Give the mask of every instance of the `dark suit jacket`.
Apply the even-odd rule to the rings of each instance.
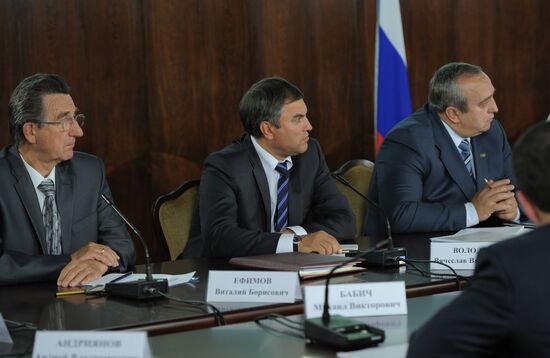
[[[61,270],[70,260],[70,254],[78,250],[89,242],[97,242],[110,247],[120,255],[120,269],[124,270],[134,262],[135,256],[133,243],[121,219],[100,198],[101,193],[111,196],[105,176],[103,164],[97,157],[75,151],[72,159],[58,164],[56,168],[56,201],[60,215],[62,235],[62,255],[45,255],[46,246],[45,231],[38,199],[30,177],[15,147],[7,146],[0,151],[0,284],[5,284],[56,279]]]
[[[408,357],[550,357],[550,308],[548,304],[550,289],[546,278],[548,255],[550,251],[550,224],[524,235],[495,244],[481,250],[478,256],[475,275],[471,285],[458,297],[438,313],[413,336],[409,348]]]
[[[245,135],[239,140],[218,152],[211,154],[206,160],[201,180],[199,196],[200,234],[195,226],[190,241],[181,257],[198,256],[202,248],[203,256],[228,257],[275,253],[280,234],[270,232],[271,225],[270,221],[271,215],[269,190],[265,172],[249,136]],[[323,230],[339,239],[353,239],[355,234],[353,214],[346,199],[337,189],[328,169],[320,146],[316,140],[310,139],[307,151],[303,154],[293,157],[293,166],[289,173],[289,226],[300,225],[308,232]]]
[[[470,177],[459,153],[437,114],[430,111],[426,105],[411,116],[400,122],[385,138],[378,154],[369,189],[369,197],[380,205],[387,215],[394,232],[425,232],[458,230],[466,227],[466,210],[463,204],[470,202],[475,193],[485,187],[484,178],[495,180],[505,178],[515,181],[512,167],[511,152],[504,130],[497,120],[493,121],[489,130],[480,135],[471,138],[472,150],[476,174],[476,183]],[[369,235],[377,235],[384,232],[385,226],[378,209],[373,208],[368,210],[364,228],[364,232]]]

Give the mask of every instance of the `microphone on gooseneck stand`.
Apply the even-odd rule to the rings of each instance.
[[[385,340],[385,331],[369,325],[351,318],[344,317],[340,315],[331,316],[329,312],[329,281],[335,271],[339,268],[371,254],[376,248],[361,253],[333,268],[328,275],[325,284],[325,296],[323,310],[323,314],[321,318],[314,318],[305,320],[304,329],[305,337],[314,343],[330,346],[344,351],[360,349],[377,345]]]
[[[345,178],[338,174],[332,173],[332,176],[343,185],[349,188],[375,208],[382,214],[386,224],[387,234],[387,238],[376,245],[374,250],[368,252],[363,258],[366,266],[391,267],[399,266],[400,262],[399,258],[406,258],[406,250],[403,248],[394,248],[393,237],[392,239],[390,223],[387,216],[380,206],[375,202],[363,194],[352,185]],[[387,248],[380,248],[387,245]]]
[[[399,248],[394,248],[389,221],[379,205],[364,195],[354,187],[344,178],[341,175],[332,173],[332,176],[341,183],[352,190],[358,195],[380,211],[383,215],[386,221],[387,231],[388,234],[386,239],[379,243],[373,248],[355,255],[348,261],[341,264],[333,268],[328,275],[325,284],[325,295],[322,318],[306,319],[304,326],[304,334],[311,342],[330,346],[342,350],[351,350],[364,348],[377,345],[385,340],[385,331],[371,326],[359,321],[339,315],[331,316],[329,312],[329,283],[332,276],[337,269],[359,259],[363,259],[367,265],[371,265],[387,267],[398,266],[400,259],[406,257],[406,250]],[[388,249],[379,249],[387,244]]]
[[[162,295],[152,292],[159,292],[166,293],[168,290],[168,283],[166,279],[158,280],[153,279],[151,272],[151,268],[149,252],[147,244],[138,230],[122,213],[114,203],[105,195],[101,193],[101,198],[106,202],[125,223],[135,234],[139,239],[144,249],[146,263],[145,264],[145,268],[146,276],[144,280],[139,280],[121,283],[107,283],[104,290],[110,295],[133,299],[146,299],[163,297]]]

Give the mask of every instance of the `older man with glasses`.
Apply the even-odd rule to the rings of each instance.
[[[101,194],[112,197],[106,180],[104,166],[100,159],[91,155],[74,151],[76,139],[83,136],[84,115],[79,113],[69,93],[69,87],[63,78],[49,74],[36,74],[23,80],[12,93],[9,104],[9,126],[13,143],[0,150],[0,285],[34,281],[57,280],[57,284],[64,287],[82,284],[100,277],[108,271],[122,271],[134,263],[135,255],[133,243],[122,221],[101,199]]]

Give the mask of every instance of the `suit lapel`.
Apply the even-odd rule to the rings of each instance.
[[[475,185],[464,164],[464,163],[449,134],[441,122],[441,119],[436,115],[432,115],[432,119],[434,131],[434,138],[435,144],[439,151],[441,161],[447,170],[452,179],[461,190],[467,200],[468,200],[474,196],[476,190]]]
[[[45,235],[45,231],[42,214],[39,204],[36,192],[28,173],[16,148],[12,146],[9,151],[10,155],[8,157],[12,171],[16,181],[14,185],[14,188],[20,199],[22,204],[25,209],[40,243],[43,253],[47,253],[47,245]]]
[[[264,170],[257,153],[253,145],[249,136],[245,135],[242,140],[244,146],[247,152],[251,165],[253,169],[253,175],[255,179],[258,189],[260,192],[262,199],[266,221],[265,226],[266,231],[271,231],[271,203],[269,189],[266,176]]]
[[[61,232],[62,248],[63,254],[69,254],[71,246],[71,234],[73,218],[74,186],[75,177],[70,170],[69,162],[63,162],[56,167],[56,201],[61,221]]]
[[[477,190],[482,189],[485,185],[484,179],[496,179],[490,177],[489,173],[488,164],[490,148],[484,148],[484,142],[479,140],[478,141],[479,137],[474,137],[471,139],[472,147],[472,156],[474,160],[474,164],[476,175],[476,184]]]
[[[302,195],[299,194],[303,192],[301,186],[302,182],[300,179],[300,175],[299,173],[301,161],[300,162],[301,156],[297,155],[292,157],[293,165],[289,173],[289,181],[290,189],[289,187],[288,208],[288,221],[289,227],[296,223],[303,223],[303,218],[301,217],[302,209]]]

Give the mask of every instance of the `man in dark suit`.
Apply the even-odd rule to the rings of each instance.
[[[73,151],[76,139],[83,135],[84,116],[78,112],[70,95],[67,83],[57,75],[37,74],[24,79],[14,90],[9,103],[9,125],[13,143],[0,150],[0,284],[6,284],[57,279],[59,286],[73,286],[99,278],[109,270],[126,270],[128,266],[133,264],[135,256],[133,243],[122,221],[101,199],[100,194],[111,196],[101,159],[91,155]]]
[[[498,243],[483,249],[478,254],[475,274],[470,286],[452,302],[439,312],[412,337],[408,357],[550,357],[550,310],[548,306],[550,287],[544,279],[550,250],[550,167],[547,162],[550,155],[550,123],[540,123],[526,132],[517,142],[514,148],[514,166],[520,191],[518,197],[526,215],[539,227],[521,236]]]
[[[202,248],[203,256],[228,257],[297,251],[330,254],[340,251],[339,239],[354,239],[354,217],[346,200],[337,189],[326,164],[320,145],[308,135],[312,128],[307,116],[307,108],[300,89],[280,77],[263,79],[252,86],[244,95],[240,103],[240,117],[247,133],[239,140],[218,152],[211,154],[206,160],[201,180],[199,197],[200,227],[202,235],[195,231],[182,256],[187,257],[197,256]]]
[[[511,161],[511,152],[503,127],[493,116],[498,110],[494,97],[495,90],[489,78],[480,67],[464,63],[450,63],[437,70],[430,82],[429,103],[394,127],[383,142],[377,157],[375,168],[369,189],[369,197],[379,203],[389,219],[393,232],[427,232],[457,230],[476,225],[487,220],[492,216],[499,220],[513,220],[519,218],[519,211],[513,191],[514,178]],[[379,210],[368,210],[364,231],[367,235],[378,235],[384,232],[385,222]]]

